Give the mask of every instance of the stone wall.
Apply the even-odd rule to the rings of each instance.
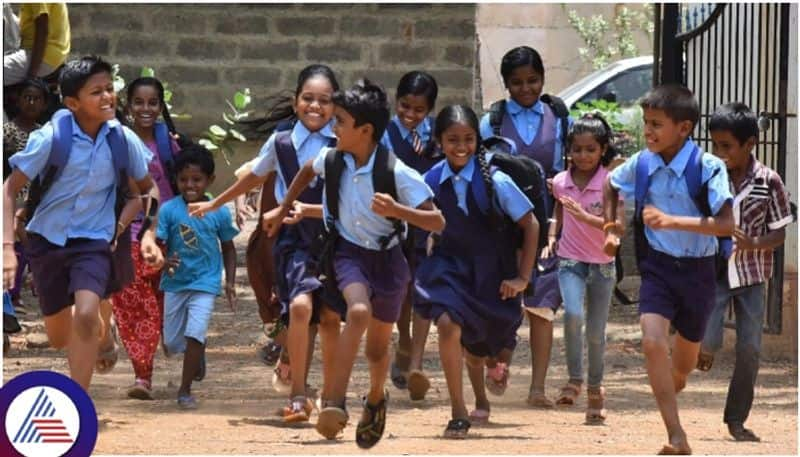
[[[433,73],[440,86],[440,106],[450,103],[476,104],[476,62],[475,5],[445,4],[434,5],[418,4],[401,5],[385,4],[303,4],[299,5],[217,4],[69,4],[69,13],[72,30],[72,56],[96,53],[121,66],[121,75],[128,81],[138,76],[142,65],[154,68],[157,76],[167,81],[174,90],[174,111],[192,114],[192,120],[180,122],[180,127],[193,135],[219,120],[227,99],[237,90],[248,86],[254,96],[254,108],[263,110],[265,99],[278,90],[294,90],[298,73],[307,63],[326,63],[336,71],[340,84],[346,86],[365,75],[383,84],[392,98],[399,76],[410,70],[423,69]]]

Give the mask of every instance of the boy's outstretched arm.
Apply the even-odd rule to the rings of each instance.
[[[445,220],[440,210],[434,205],[430,199],[425,201],[416,208],[412,208],[402,204],[394,200],[391,195],[382,193],[377,193],[373,196],[371,208],[376,214],[385,217],[400,219],[429,232],[441,232],[445,226]]]
[[[236,249],[233,240],[221,242],[221,248],[226,278],[225,287],[225,291],[227,300],[231,309],[235,311],[236,307],[235,276],[236,276]]]
[[[188,204],[188,209],[190,216],[200,217],[209,212],[216,210],[226,203],[247,192],[253,188],[265,182],[270,175],[275,173],[274,171],[262,177],[248,171],[232,185],[212,200],[205,202],[197,202]]]
[[[313,159],[306,162],[295,176],[288,189],[284,201],[275,208],[265,213],[262,218],[263,229],[266,231],[269,237],[274,237],[278,232],[285,218],[293,207],[293,203],[315,178],[316,174],[313,168]]]
[[[13,287],[17,266],[17,259],[13,248],[14,242],[14,226],[15,204],[16,197],[20,191],[29,181],[26,175],[19,170],[15,168],[3,184],[3,190],[3,289],[7,290]]]
[[[653,206],[649,205],[644,207],[642,213],[642,217],[644,224],[654,229],[669,229],[686,231],[701,234],[715,236],[729,236],[733,235],[735,225],[731,203],[726,201],[715,216],[709,217],[674,216],[665,213]]]
[[[603,184],[603,210],[604,232],[605,238],[603,247],[604,253],[610,256],[614,256],[620,245],[621,231],[620,225],[618,221],[617,214],[619,195],[618,191],[611,184],[611,173],[606,178]]]

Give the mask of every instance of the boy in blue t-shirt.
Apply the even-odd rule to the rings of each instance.
[[[127,146],[127,167],[129,198],[138,199],[138,194],[148,192],[152,186],[147,166],[153,155],[132,131],[119,125],[115,117],[116,97],[111,76],[111,65],[97,57],[85,57],[68,62],[62,69],[59,82],[64,104],[70,112],[66,114],[72,133],[69,142],[68,159],[43,194],[33,214],[27,214],[28,241],[26,247],[50,345],[56,348],[67,347],[70,375],[83,389],[88,389],[99,350],[101,336],[109,337],[99,313],[101,298],[107,295],[112,274],[111,247],[130,221],[116,218],[115,210],[119,184],[115,168],[114,152],[110,145],[114,134],[120,133],[120,143]],[[3,277],[5,289],[13,285],[17,262],[13,249],[15,201],[19,192],[27,183],[45,175],[56,138],[53,122],[31,133],[26,148],[8,159],[13,171],[4,184]]]
[[[167,249],[166,270],[162,276],[161,287],[165,294],[163,338],[165,347],[169,354],[184,353],[184,359],[181,385],[178,391],[178,406],[184,409],[193,409],[197,407],[196,399],[191,395],[192,380],[201,380],[205,371],[204,348],[207,330],[216,297],[220,291],[220,280],[223,262],[226,276],[225,294],[231,310],[235,310],[235,287],[236,251],[232,240],[238,233],[227,207],[222,207],[199,218],[191,217],[187,211],[188,204],[207,199],[205,192],[214,179],[214,161],[210,152],[202,146],[193,145],[182,150],[175,162],[178,188],[182,198],[174,198],[163,205],[159,212],[156,237],[165,243]]]
[[[649,380],[669,436],[669,443],[661,449],[661,454],[682,454],[691,453],[686,434],[679,421],[676,396],[685,386],[688,375],[695,366],[708,317],[715,303],[716,256],[718,249],[717,236],[730,236],[734,229],[731,195],[724,163],[712,155],[703,153],[689,136],[700,116],[698,105],[690,89],[676,85],[664,85],[653,89],[641,99],[647,149],[636,154],[609,175],[604,185],[605,253],[613,256],[619,246],[621,233],[616,221],[616,204],[619,191],[628,199],[635,198],[637,183],[643,185],[642,175],[646,172],[649,182],[643,201],[637,203],[637,207],[643,207],[641,214],[646,239],[636,245],[641,281],[639,309],[643,348]],[[707,202],[696,201],[689,193],[688,179],[698,171],[702,187],[707,189]],[[669,333],[670,323],[677,332],[670,359]],[[707,205],[711,215],[705,217],[699,205]],[[699,167],[691,159],[700,157],[700,171],[690,167]],[[639,170],[638,163],[643,160],[648,168]]]

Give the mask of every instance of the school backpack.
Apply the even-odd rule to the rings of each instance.
[[[635,172],[635,210],[633,220],[636,261],[638,265],[645,258],[650,248],[644,230],[642,214],[644,203],[650,184],[649,165],[655,154],[644,150],[638,157]],[[702,153],[697,145],[694,145],[683,174],[690,196],[696,207],[704,217],[713,217],[708,198],[708,181],[702,183]],[[728,260],[732,252],[732,242],[731,237],[717,237],[718,245],[716,257],[716,263],[718,278],[726,271]],[[709,180],[719,172],[717,168]]]
[[[569,125],[569,109],[561,98],[548,94],[543,94],[538,98],[548,106],[559,121],[561,126],[561,141],[562,145],[566,145],[566,137],[568,133]],[[489,123],[495,136],[501,136],[501,130],[503,118],[506,112],[506,100],[502,99],[495,102],[490,105],[489,112]],[[566,149],[564,146],[562,156],[566,165]]]
[[[508,175],[515,184],[525,195],[534,206],[533,213],[540,227],[537,248],[543,247],[547,241],[547,219],[545,201],[547,194],[545,176],[542,166],[535,160],[526,156],[511,154],[512,145],[509,139],[502,137],[491,137],[483,141],[482,146],[489,152],[493,153],[488,165],[494,170],[499,170]],[[482,213],[491,215],[490,219],[498,230],[506,227],[502,224],[514,223],[500,216],[500,212],[490,200],[485,186],[491,186],[492,182],[485,182],[473,187],[473,196]],[[430,179],[426,179],[434,193],[438,193],[440,179],[444,163],[442,162],[431,169],[429,173]]]
[[[25,203],[25,213],[28,220],[32,218],[41,200],[61,174],[68,161],[72,145],[72,127],[73,115],[68,109],[59,109],[50,120],[53,130],[53,136],[51,150],[47,161],[42,171],[38,176],[31,181],[29,193]],[[129,167],[129,149],[122,126],[118,125],[110,129],[106,138],[110,147],[116,183],[115,220],[118,220],[130,189],[128,185]],[[120,290],[133,279],[134,274],[131,253],[131,234],[129,226],[117,239],[117,247],[112,256],[112,273],[109,283],[109,290],[112,292]]]
[[[337,288],[333,263],[336,246],[339,236],[335,223],[339,216],[339,189],[342,176],[345,167],[344,158],[345,153],[337,149],[330,149],[325,158],[325,198],[328,211],[325,222],[325,230],[312,242],[308,264],[309,272],[318,276],[324,287],[323,294],[328,303],[344,300]],[[372,180],[375,193],[386,193],[391,195],[397,202],[398,198],[394,174],[396,155],[379,143],[373,163]],[[379,240],[381,250],[386,250],[392,239],[396,237],[403,243],[403,236],[407,228],[405,223],[398,219],[388,218],[393,226],[393,231]]]

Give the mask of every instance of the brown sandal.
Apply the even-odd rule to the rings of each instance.
[[[568,383],[563,387],[562,386],[559,396],[556,401],[556,405],[570,406],[575,404],[575,401],[580,394],[581,389],[581,385],[577,385]]]
[[[601,387],[591,387],[587,388],[588,403],[585,418],[585,425],[602,425],[607,417],[607,411],[604,407],[604,401],[606,397],[606,392],[604,387],[600,386]]]
[[[527,399],[526,402],[529,406],[536,408],[545,409],[552,409],[554,405],[553,401],[548,398],[544,392],[535,391],[531,390]]]

